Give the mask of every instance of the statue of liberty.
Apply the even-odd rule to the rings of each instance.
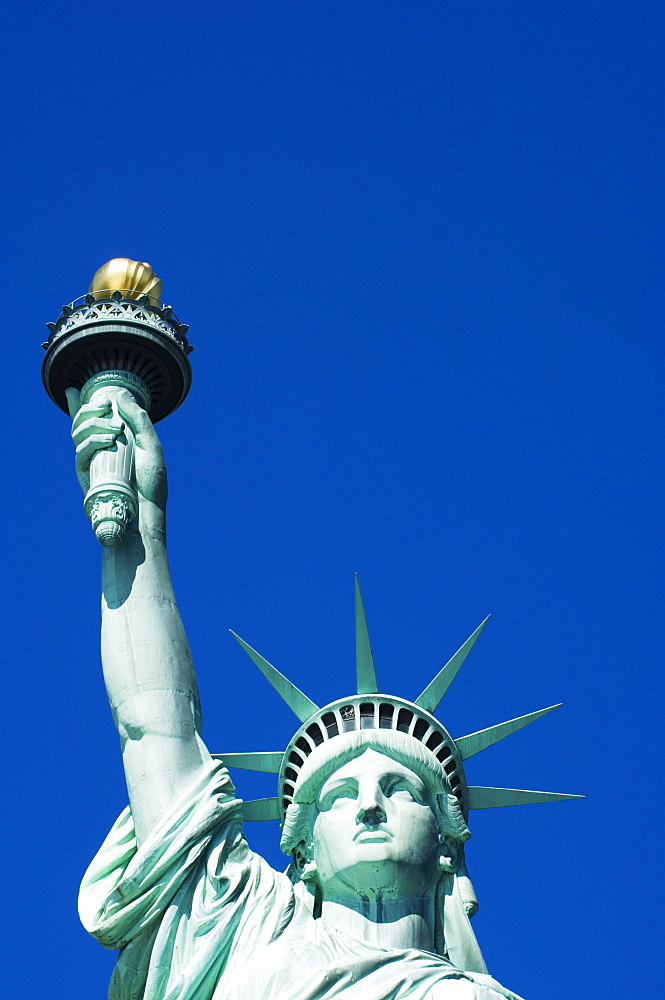
[[[237,639],[302,723],[284,753],[236,753],[214,758],[203,743],[198,689],[191,654],[173,591],[166,552],[167,479],[162,449],[148,414],[130,384],[107,397],[67,387],[79,481],[88,495],[91,462],[103,452],[114,452],[125,435],[134,441],[133,474],[138,508],[120,541],[102,548],[102,661],[108,696],[120,739],[130,804],[116,822],[84,877],[79,898],[82,922],[104,947],[121,950],[109,989],[110,1000],[492,1000],[516,997],[489,975],[470,923],[478,904],[463,859],[469,809],[568,798],[556,793],[467,787],[462,761],[549,712],[549,708],[455,740],[432,714],[483,627],[479,627],[414,702],[380,693],[359,589],[356,583],[356,693],[321,709],[248,644]],[[277,872],[250,849],[242,821],[275,817],[282,822],[281,849],[290,859],[286,873]],[[238,799],[224,764],[278,773],[278,798],[244,803]]]

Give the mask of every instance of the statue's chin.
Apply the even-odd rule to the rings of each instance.
[[[438,871],[423,868],[396,861],[390,857],[390,846],[384,843],[369,843],[362,846],[362,857],[353,865],[342,871],[331,873],[327,879],[319,868],[319,883],[323,891],[324,899],[343,901],[358,899],[381,899],[385,902],[428,895],[435,886]]]

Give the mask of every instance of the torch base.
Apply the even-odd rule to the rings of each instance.
[[[146,384],[151,399],[149,414],[153,423],[169,415],[183,402],[191,386],[192,372],[187,353],[191,348],[169,332],[170,324],[158,317],[159,326],[138,320],[139,305],[124,298],[120,303],[102,303],[88,307],[88,313],[75,323],[77,312],[58,328],[47,344],[42,369],[43,383],[50,397],[64,412],[68,412],[65,390],[70,387],[81,389],[87,381],[102,372],[119,369],[132,373]],[[113,305],[122,315],[116,318],[106,305]],[[152,316],[145,312],[140,315]]]

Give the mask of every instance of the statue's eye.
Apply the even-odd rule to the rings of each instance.
[[[320,804],[320,808],[325,811],[333,807],[335,803],[342,802],[347,799],[355,799],[357,796],[357,789],[354,785],[348,784],[344,784],[330,790],[323,795]]]
[[[397,783],[388,789],[387,790],[387,795],[392,798],[398,797],[414,801],[415,797],[412,788],[407,784]]]
[[[422,803],[425,799],[408,779],[401,779],[397,778],[387,786],[384,793],[387,797],[394,798],[401,800]]]

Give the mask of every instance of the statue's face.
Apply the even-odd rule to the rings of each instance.
[[[317,799],[317,815],[314,826],[313,847],[318,876],[325,897],[332,899],[360,893],[380,894],[385,898],[425,895],[435,886],[438,872],[439,830],[430,803],[430,793],[423,781],[410,769],[374,749],[368,749],[359,756],[344,764],[324,782]]]

